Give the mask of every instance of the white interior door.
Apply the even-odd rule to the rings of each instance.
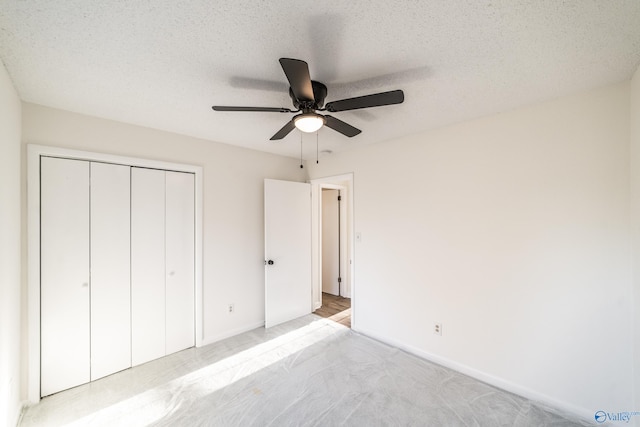
[[[340,274],[339,269],[340,256],[339,255],[339,234],[340,216],[338,200],[339,191],[334,189],[322,189],[322,292],[328,293],[334,295],[340,295],[338,279]]]
[[[166,204],[165,208],[166,216],[166,355],[195,345],[195,309],[194,302],[195,290],[194,271],[195,251],[194,244],[195,208],[194,175],[190,173],[185,173],[166,171]]]
[[[91,262],[91,381],[127,368],[131,366],[130,267],[130,166],[91,162],[90,168],[91,248]]]
[[[311,191],[310,184],[275,180],[265,180],[265,327],[270,327],[310,313],[312,309],[311,284]]]
[[[90,380],[90,350],[89,223],[89,163],[85,161],[41,157],[41,372],[41,397],[85,383]]]
[[[133,167],[131,171],[131,306],[132,366],[138,365],[165,355],[165,172],[161,170],[146,169]]]

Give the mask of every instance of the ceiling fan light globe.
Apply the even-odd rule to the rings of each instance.
[[[294,123],[296,127],[302,132],[311,133],[315,132],[321,128],[325,123],[325,118],[317,114],[309,113],[305,113],[307,114],[302,114],[294,118]]]

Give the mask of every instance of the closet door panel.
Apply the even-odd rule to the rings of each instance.
[[[90,378],[90,330],[89,223],[89,163],[84,161],[41,157],[41,372],[41,397],[88,382]]]
[[[137,168],[131,168],[131,283],[132,365],[138,365],[165,355],[165,171]]]
[[[91,381],[127,368],[131,366],[130,255],[130,167],[126,166],[100,163],[91,163],[91,192],[90,196],[91,222]]]
[[[166,353],[169,354],[195,345],[194,270],[194,174],[166,171],[166,178],[166,315]]]

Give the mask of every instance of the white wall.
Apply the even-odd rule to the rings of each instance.
[[[21,237],[20,171],[21,105],[18,95],[3,64],[0,61],[0,426],[15,426],[20,410],[20,382],[21,311]]]
[[[634,410],[640,411],[640,290],[640,67],[636,72],[631,83],[631,197],[632,239],[633,245],[633,284],[635,316],[634,360],[636,361],[634,368]],[[636,425],[640,427],[640,417],[635,417]]]
[[[355,299],[358,330],[519,393],[592,418],[595,411],[631,409],[633,349],[629,199],[629,85],[623,84],[334,155],[309,168],[311,178],[354,172],[355,232],[361,232],[361,243],[356,243]],[[431,333],[435,321],[443,324],[443,336]]]
[[[283,157],[160,131],[77,114],[32,104],[23,103],[23,144],[33,143],[81,150],[189,164],[202,166],[204,178],[203,253],[204,343],[211,342],[262,325],[264,321],[264,307],[263,178],[303,181],[306,177],[295,159]],[[235,303],[235,312],[228,315],[227,308],[229,303]],[[22,173],[22,179],[26,180],[26,173]]]

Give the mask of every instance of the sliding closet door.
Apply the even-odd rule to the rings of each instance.
[[[167,170],[166,175],[166,282],[166,353],[169,354],[195,345],[194,277],[194,175],[190,173],[171,172]]]
[[[130,275],[130,167],[126,166],[100,163],[91,163],[90,175],[91,243],[91,381],[127,368],[131,366]]]
[[[89,222],[89,163],[85,161],[41,157],[41,378],[41,395],[44,396],[88,382],[90,378],[90,329]]]
[[[132,365],[138,365],[165,355],[165,171],[137,168],[131,168],[131,289]]]

